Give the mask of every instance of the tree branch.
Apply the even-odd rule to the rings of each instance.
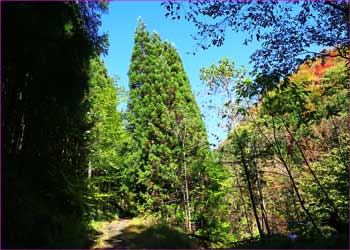
[[[336,4],[331,1],[325,1],[325,5],[326,4],[344,13],[345,14],[347,14],[348,10],[345,8],[343,8]]]

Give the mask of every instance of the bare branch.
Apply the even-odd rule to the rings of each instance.
[[[345,7],[343,8],[339,5],[336,4],[332,1],[325,1],[325,4],[330,6],[344,13],[345,14],[349,13],[348,12],[348,11]]]

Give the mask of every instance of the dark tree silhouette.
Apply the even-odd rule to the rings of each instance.
[[[2,9],[2,121],[3,144],[2,153],[2,186],[4,202],[2,206],[3,229],[2,242],[4,248],[74,247],[73,242],[78,238],[83,239],[83,208],[82,195],[85,189],[84,180],[86,164],[86,150],[84,136],[89,124],[84,120],[87,107],[84,102],[84,97],[88,91],[87,87],[89,60],[91,56],[104,50],[106,37],[97,35],[98,13],[104,7],[97,4],[92,8],[89,4],[63,3],[19,3],[3,2]]]

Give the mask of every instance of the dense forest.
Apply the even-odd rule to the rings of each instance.
[[[262,47],[251,56],[253,71],[239,66],[227,57],[197,71],[210,102],[212,97],[220,98],[224,104],[219,108],[220,124],[228,130],[228,137],[213,149],[210,144],[206,127],[179,53],[175,45],[162,39],[161,34],[150,32],[142,19],[137,20],[128,74],[128,91],[118,86],[118,78],[109,75],[103,59],[107,54],[109,42],[107,35],[100,32],[101,15],[107,13],[108,2],[1,2],[1,35],[2,158],[1,167],[2,223],[1,248],[182,248],[349,248],[349,168],[350,164],[349,75],[349,3],[344,1],[241,2],[163,2],[164,17],[183,20],[194,23],[199,32],[195,38],[202,50],[224,44],[226,29],[236,32],[244,30],[250,34],[244,44],[255,39],[262,42]],[[323,47],[321,52],[312,52],[307,49],[313,44]],[[126,102],[125,111],[116,107]]]

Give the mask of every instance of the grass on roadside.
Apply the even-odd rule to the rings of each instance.
[[[159,224],[155,218],[146,217],[148,218],[134,218],[125,229],[120,237],[122,239],[124,246],[127,246],[129,248],[151,248],[155,249],[174,248],[198,248],[200,244],[196,239],[192,239],[187,235],[174,228],[168,226],[164,224]]]

